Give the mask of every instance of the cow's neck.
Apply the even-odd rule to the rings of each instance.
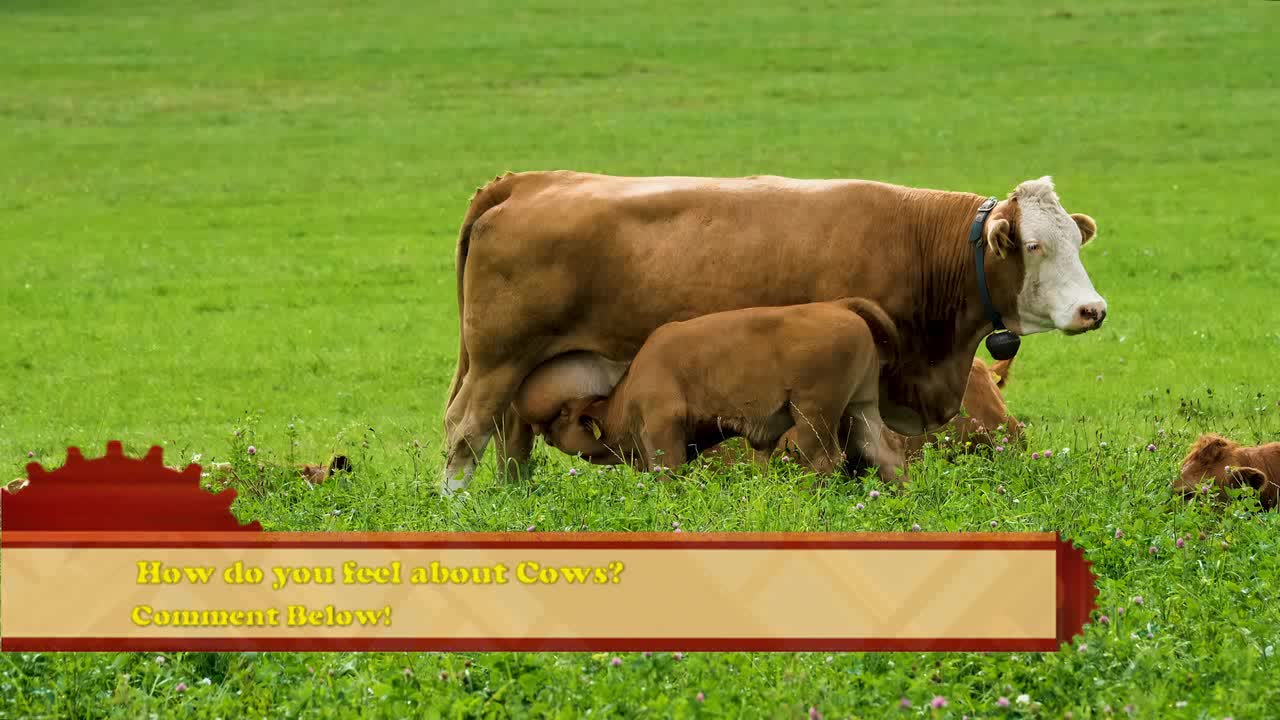
[[[895,430],[911,435],[941,427],[959,412],[977,345],[994,329],[981,303],[972,248],[967,237],[983,197],[966,193],[923,193],[903,214],[907,224],[902,267],[916,267],[916,272],[895,273],[895,281],[901,284],[889,309],[898,327],[901,343],[900,365],[883,387],[898,407],[885,414],[885,421]],[[998,307],[1010,307],[1003,262],[989,255],[987,262],[993,300]]]

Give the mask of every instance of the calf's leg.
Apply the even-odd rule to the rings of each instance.
[[[879,413],[878,402],[865,403],[852,404],[847,408],[848,440],[846,451],[849,457],[860,456],[869,464],[878,466],[878,474],[883,482],[906,482],[906,473],[899,479],[894,469],[905,466],[901,451],[885,438],[884,425]]]
[[[643,452],[647,455],[642,460],[650,471],[660,468],[675,469],[685,464],[688,459],[688,438],[681,421],[673,417],[660,417],[646,422],[641,434]]]
[[[640,455],[635,461],[638,468],[653,471],[660,467],[674,469],[686,463],[688,459],[689,434],[686,430],[684,406],[671,398],[678,397],[678,391],[663,384],[654,384],[647,396],[634,403],[630,415],[632,420],[627,424],[634,429],[635,449]]]
[[[795,434],[793,442],[800,461],[818,473],[830,473],[844,461],[843,444],[839,438],[840,419],[843,415],[843,405],[829,407],[824,404],[792,401],[790,408],[794,423]]]

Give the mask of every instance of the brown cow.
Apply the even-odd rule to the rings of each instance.
[[[1245,447],[1218,434],[1209,433],[1201,436],[1191,447],[1181,466],[1181,475],[1174,483],[1175,490],[1186,495],[1192,495],[1207,485],[1217,488],[1219,496],[1225,499],[1227,489],[1249,486],[1258,491],[1261,504],[1266,509],[1275,508],[1280,502],[1280,441],[1254,447]]]
[[[570,400],[558,414],[548,405],[533,422],[552,446],[600,464],[630,463],[643,470],[684,465],[691,453],[729,437],[743,437],[754,449],[773,448],[790,428],[801,460],[818,472],[831,472],[849,456],[865,457],[880,468],[883,479],[892,480],[902,460],[883,440],[878,397],[881,367],[894,361],[898,335],[887,315],[876,304],[857,298],[831,302],[727,311],[663,325],[650,336],[610,396],[596,395]],[[535,410],[531,403],[517,402],[518,410]]]
[[[967,238],[985,198],[976,194],[910,188],[861,180],[800,180],[769,176],[729,179],[685,177],[628,178],[560,171],[507,174],[478,190],[460,229],[456,259],[460,338],[458,361],[445,414],[444,492],[465,487],[490,440],[497,435],[501,471],[522,469],[532,447],[533,429],[517,416],[511,404],[521,383],[537,366],[565,352],[590,352],[616,362],[629,362],[655,328],[669,322],[739,308],[794,305],[857,296],[876,302],[889,314],[903,339],[901,362],[881,376],[880,415],[894,431],[913,436],[941,428],[959,411],[977,345],[994,327],[981,299],[975,253]],[[991,304],[1014,334],[1023,335],[1057,329],[1072,335],[1100,327],[1107,311],[1080,261],[1080,248],[1097,233],[1093,218],[1064,211],[1048,176],[1022,183],[978,226]]]

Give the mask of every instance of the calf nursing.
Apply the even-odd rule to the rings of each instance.
[[[1012,359],[987,365],[982,359],[973,358],[960,414],[935,434],[955,440],[947,446],[964,450],[985,446],[1018,446],[1022,444],[1021,428],[1017,419],[1010,414],[1001,392],[1008,380]],[[885,427],[883,431],[885,442],[896,448],[908,459],[919,453],[930,439],[929,435],[904,436]],[[794,429],[783,436],[775,450],[755,452],[753,460],[765,465],[773,455],[784,454],[789,457],[794,451]],[[726,442],[704,454],[717,456],[729,463],[750,459]],[[857,464],[850,466],[850,470],[858,471]]]
[[[1065,211],[1048,176],[1023,182],[990,210],[979,230],[985,282],[979,284],[971,233],[985,196],[845,179],[622,177],[561,171],[506,174],[481,188],[472,199],[460,228],[455,254],[460,348],[445,413],[445,459],[442,490],[448,495],[466,486],[491,440],[497,439],[500,472],[521,472],[534,442],[531,426],[516,415],[513,402],[521,384],[536,367],[566,352],[583,351],[622,362],[632,360],[651,333],[663,324],[718,312],[861,297],[879,304],[895,324],[901,347],[897,363],[880,373],[879,414],[893,430],[914,436],[939,430],[959,412],[972,358],[994,324],[980,297],[982,286],[1008,329],[1021,336],[1055,329],[1073,335],[1101,327],[1107,309],[1081,264],[1081,248],[1095,236],[1098,227],[1090,216]]]
[[[600,464],[629,463],[643,469],[679,466],[697,453],[728,438],[741,437],[756,450],[772,450],[784,434],[793,430],[799,459],[819,472],[831,472],[849,457],[867,458],[886,479],[893,479],[902,458],[884,439],[879,403],[880,370],[895,361],[898,341],[896,328],[877,304],[861,298],[828,302],[727,311],[663,325],[650,336],[627,368],[581,356],[555,361],[532,374],[517,394],[516,409],[524,421],[542,432],[550,445]],[[611,394],[609,390],[614,372],[621,376]]]

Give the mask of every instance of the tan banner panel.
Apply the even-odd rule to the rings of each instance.
[[[0,650],[447,649],[579,650],[584,649],[996,649],[1053,650],[1079,628],[1062,627],[1071,589],[1060,556],[1078,552],[1049,535],[690,534],[681,536],[642,534],[513,535],[459,534],[56,533],[6,532],[0,554]]]

